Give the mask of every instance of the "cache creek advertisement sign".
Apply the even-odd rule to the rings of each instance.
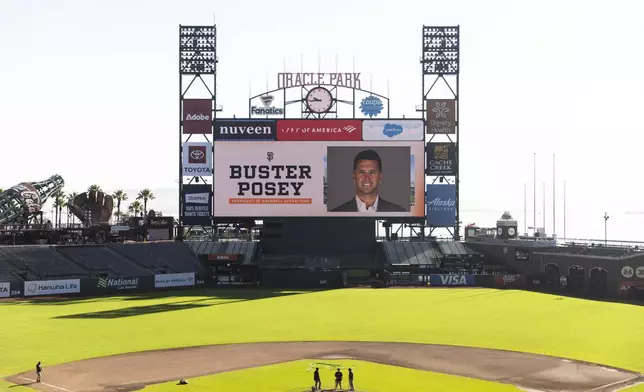
[[[214,180],[214,217],[319,217],[350,216],[363,217],[367,216],[424,217],[424,141],[398,141],[394,142],[380,141],[274,141],[270,142],[252,141],[237,142],[231,141],[215,141],[214,146],[215,171]],[[389,211],[384,210],[359,212],[355,206],[339,209],[325,205],[325,193],[339,205],[348,201],[347,205],[356,199],[356,181],[353,177],[353,162],[358,153],[371,149],[376,150],[382,159],[382,176],[376,185],[382,202],[379,208],[389,202]],[[406,159],[410,160],[410,164],[400,163]],[[406,209],[395,208],[405,205]]]
[[[182,205],[181,218],[183,224],[190,225],[198,225],[209,226],[211,223],[212,207],[212,202],[211,185],[205,184],[184,184],[182,192],[183,201]]]

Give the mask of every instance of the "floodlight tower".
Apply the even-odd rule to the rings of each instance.
[[[212,199],[213,188],[214,159],[211,159],[211,169],[209,174],[205,175],[201,173],[184,173],[184,143],[193,142],[203,142],[208,144],[212,155],[213,150],[212,143],[214,139],[213,126],[217,111],[222,110],[216,106],[217,99],[216,66],[218,62],[216,46],[216,25],[208,26],[187,26],[179,25],[179,32],[179,165],[179,214],[177,235],[181,238],[196,226],[202,226],[206,232],[212,230],[212,215],[206,219],[197,219],[193,216],[189,217],[185,216],[185,187],[194,183],[209,184],[210,199]],[[184,233],[183,226],[188,227],[188,232]],[[210,208],[212,214],[212,202]]]
[[[427,184],[447,187],[445,188],[429,187],[433,190],[426,195],[426,203],[430,204],[428,217],[429,235],[433,235],[434,230],[438,228],[446,229],[454,240],[460,240],[459,163],[460,126],[459,120],[460,26],[423,26],[422,39],[421,75],[422,81],[422,104],[416,108],[426,120],[426,165]],[[445,208],[450,208],[450,202],[454,213],[454,219],[447,215]],[[440,203],[444,204],[432,211]]]

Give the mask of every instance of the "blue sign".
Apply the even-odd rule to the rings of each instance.
[[[384,126],[383,130],[383,134],[388,137],[391,138],[402,133],[403,129],[402,125],[391,123],[386,123]]]
[[[430,286],[476,286],[476,280],[475,275],[430,275]]]
[[[373,95],[370,95],[362,100],[360,105],[360,109],[363,114],[369,116],[370,118],[376,116],[381,113],[383,108],[383,104],[380,98]]]
[[[426,206],[427,224],[431,227],[451,227],[455,226],[456,210],[456,188],[454,184],[439,185],[435,184],[429,184],[426,188]]]

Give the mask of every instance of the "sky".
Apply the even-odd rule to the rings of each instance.
[[[177,212],[178,148],[178,25],[209,25],[215,20],[218,28],[218,104],[224,105],[220,117],[247,117],[249,88],[254,95],[277,87],[277,74],[286,68],[298,73],[302,57],[305,72],[334,72],[337,55],[339,72],[360,71],[372,90],[391,98],[391,117],[416,117],[421,94],[420,57],[423,25],[461,26],[460,120],[461,222],[491,227],[505,209],[511,212],[523,230],[524,183],[528,194],[527,226],[533,226],[533,154],[537,154],[537,224],[543,226],[543,182],[546,188],[546,232],[553,232],[553,183],[552,156],[556,153],[556,233],[563,236],[563,184],[566,180],[566,237],[604,238],[604,212],[609,212],[608,239],[644,240],[639,230],[644,221],[639,170],[643,126],[638,113],[644,105],[644,51],[639,49],[644,36],[643,7],[635,1],[416,1],[378,2],[330,0],[305,6],[301,1],[92,1],[1,0],[0,7],[0,126],[2,145],[0,187],[44,179],[58,172],[65,178],[67,191],[82,191],[95,182],[105,190],[150,188],[158,192],[157,207],[169,215]]]

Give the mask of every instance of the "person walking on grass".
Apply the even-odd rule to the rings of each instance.
[[[354,387],[353,383],[354,377],[354,373],[353,373],[351,368],[349,368],[348,373],[349,371],[348,375],[349,387],[349,391],[354,391]]]
[[[319,368],[316,368],[314,374],[314,383],[315,387],[314,388],[318,390],[321,390],[321,381],[319,373]]]
[[[39,361],[36,366],[36,373],[37,375],[36,382],[40,383],[41,381],[42,366],[40,361]]]

